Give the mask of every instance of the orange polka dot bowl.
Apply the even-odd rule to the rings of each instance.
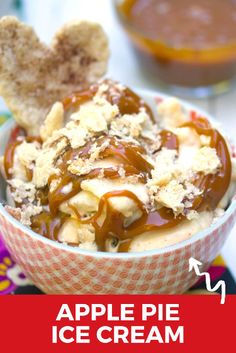
[[[7,247],[14,259],[20,266],[29,279],[46,294],[162,294],[181,294],[188,290],[198,279],[194,271],[189,271],[189,259],[192,257],[202,262],[202,270],[206,270],[219,253],[228,236],[236,218],[236,199],[233,199],[224,214],[209,227],[192,236],[173,245],[154,250],[139,252],[114,253],[84,250],[78,247],[74,247],[48,239],[36,233],[24,226],[10,215],[1,204],[0,209],[0,233]],[[10,120],[0,128],[0,155],[3,154],[10,132],[15,123]],[[154,108],[157,101],[165,99],[164,95],[141,90],[140,94],[147,103]],[[214,125],[214,121],[205,113],[182,101],[183,106],[190,112],[195,112],[200,115],[204,114]],[[1,198],[4,198],[5,188],[3,181],[0,183]]]

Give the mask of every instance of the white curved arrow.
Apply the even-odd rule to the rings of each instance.
[[[222,280],[218,281],[216,285],[212,288],[211,285],[211,281],[210,274],[206,272],[200,272],[199,267],[202,266],[202,263],[194,258],[192,256],[189,260],[189,272],[193,270],[193,268],[197,276],[205,276],[206,288],[209,292],[213,292],[217,291],[217,289],[221,287],[221,302],[219,303],[223,304],[225,303],[226,291],[226,286],[225,281]]]

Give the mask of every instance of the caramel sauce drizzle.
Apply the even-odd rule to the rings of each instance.
[[[179,149],[179,143],[178,138],[175,134],[168,130],[163,130],[159,133],[161,140],[161,145],[160,149],[164,147],[168,149],[180,150]]]
[[[40,137],[28,136],[26,136],[26,131],[18,126],[12,130],[10,137],[5,150],[4,157],[4,168],[7,179],[11,179],[12,177],[12,168],[13,170],[15,152],[16,148],[20,145],[25,141],[29,143],[32,142],[36,141],[40,143],[41,144],[42,142]],[[28,179],[28,181],[31,181],[33,176],[33,172],[31,168],[26,168],[26,175]]]
[[[8,143],[8,144],[5,151],[4,158],[4,166],[5,172],[7,179],[10,179],[12,176],[12,167],[13,169],[15,151],[17,147],[18,146],[23,142],[21,141],[16,141],[13,143]]]
[[[108,91],[104,93],[105,97],[111,104],[115,104],[118,106],[119,110],[122,115],[127,114],[136,114],[140,112],[140,108],[144,108],[150,117],[152,121],[155,121],[151,108],[140,98],[137,94],[127,87],[123,89],[113,93],[111,93],[110,87],[114,88],[114,84],[112,81],[112,87],[108,80],[104,80],[104,84],[107,84],[109,87]],[[68,111],[73,108],[78,108],[82,104],[87,102],[93,98],[96,94],[99,88],[99,85],[92,85],[86,90],[76,92],[71,95],[67,97],[63,100],[64,109]]]
[[[56,216],[54,216],[49,212],[44,211],[37,216],[33,216],[31,220],[31,227],[36,233],[40,234],[45,237],[54,240],[58,240],[59,231],[63,225],[70,217],[62,212],[58,212]]]
[[[129,246],[132,238],[136,235],[151,230],[167,228],[175,225],[181,221],[182,217],[175,218],[173,214],[170,210],[164,208],[158,211],[148,213],[141,201],[131,192],[127,190],[109,192],[100,199],[97,213],[90,219],[83,221],[73,207],[73,210],[80,222],[93,225],[95,229],[96,241],[100,250],[105,251],[106,241],[107,237],[116,237],[121,241],[119,251],[123,251],[125,246]],[[49,183],[58,178],[60,180],[57,186],[53,191],[48,193],[49,206],[51,214],[56,217],[61,204],[77,194],[81,189],[81,182],[86,179],[92,179],[98,177],[102,170],[105,178],[115,179],[120,177],[119,172],[113,168],[96,168],[84,176],[77,176],[70,173],[66,166],[68,161],[77,156],[87,158],[89,155],[91,144],[90,142],[81,148],[67,150],[62,157],[62,161],[59,167],[61,174],[52,176]],[[145,183],[152,170],[153,166],[141,155],[146,153],[143,147],[139,146],[119,140],[113,137],[105,137],[97,141],[101,144],[107,140],[109,141],[109,145],[100,155],[101,158],[113,157],[119,160],[126,173],[126,176],[133,175],[137,175],[140,181]],[[139,219],[127,227],[124,226],[125,218],[121,213],[114,210],[109,201],[113,197],[127,197],[133,200],[137,205],[142,215]],[[166,143],[166,148],[171,147],[173,148],[176,144],[175,138],[167,132],[163,136],[168,135],[169,138],[163,139],[163,144]],[[68,194],[63,193],[64,186],[70,183],[72,183],[72,189]],[[100,225],[99,220],[104,210],[106,210],[106,216],[104,222]]]
[[[199,173],[194,181],[195,186],[202,190],[203,190],[203,194],[195,198],[193,205],[193,209],[199,210],[208,209],[213,210],[215,209],[227,190],[230,184],[231,179],[232,169],[230,154],[225,140],[218,130],[212,128],[208,120],[202,117],[195,117],[192,121],[184,124],[183,127],[189,127],[195,129],[200,136],[202,134],[211,137],[210,147],[216,149],[217,154],[222,164],[216,174],[212,175],[204,175],[201,173]]]
[[[105,251],[107,240],[114,239],[119,240],[118,251],[123,252],[128,251],[133,237],[146,232],[172,228],[185,219],[184,215],[175,216],[171,210],[164,207],[154,211],[149,212],[135,194],[127,190],[117,190],[104,194],[100,199],[97,212],[88,219],[82,219],[77,209],[71,205],[75,215],[82,224],[92,224],[95,230],[95,239],[99,250]],[[45,211],[38,215],[33,217],[31,228],[37,233],[54,240],[58,240],[59,231],[62,226],[70,217],[59,210],[61,204],[77,194],[81,189],[82,180],[97,178],[102,171],[104,178],[115,179],[120,177],[119,171],[113,168],[96,168],[84,175],[77,176],[70,173],[67,168],[68,161],[73,160],[77,157],[87,159],[90,155],[90,150],[93,142],[88,142],[85,146],[75,149],[67,148],[58,163],[59,175],[52,175],[49,179],[47,187],[37,191],[43,205],[49,205],[50,212]],[[204,192],[194,199],[192,209],[198,210],[215,208],[229,187],[231,175],[231,160],[226,142],[219,132],[211,127],[210,123],[205,118],[195,117],[192,121],[182,125],[194,128],[197,132],[211,137],[211,147],[215,148],[221,161],[221,166],[216,174],[205,176],[199,173],[193,183],[199,188]],[[146,183],[153,167],[143,156],[147,153],[144,147],[122,141],[115,137],[104,136],[95,140],[98,146],[108,140],[109,144],[100,154],[100,158],[112,157],[120,161],[120,166],[125,170],[126,176],[136,176],[139,182]],[[137,113],[142,105],[149,111],[150,109],[141,99],[129,89],[125,89],[117,96],[107,95],[112,103],[118,104],[121,113]],[[113,208],[110,199],[116,197],[126,197],[132,200],[138,207],[141,217],[126,226],[124,215]],[[91,99],[99,88],[93,85],[93,88],[86,91],[76,93],[64,99],[63,103],[66,110],[70,110]],[[178,137],[169,131],[165,130],[160,132],[161,147],[178,150],[179,146]],[[12,142],[7,148],[5,156],[6,172],[13,166],[14,151],[16,147]],[[63,193],[63,187],[72,183],[71,192]],[[57,181],[56,187],[50,191],[50,185],[53,181]]]
[[[81,158],[88,158],[91,146],[90,142],[81,148],[74,149],[69,148],[62,157],[62,160],[58,167],[60,170],[60,175],[53,175],[49,180],[49,186],[52,181],[59,180],[57,187],[51,192],[49,190],[48,197],[50,210],[52,214],[56,214],[61,204],[77,194],[81,189],[81,182],[86,179],[92,179],[98,177],[102,171],[105,178],[115,179],[120,177],[119,171],[113,168],[97,168],[92,170],[87,174],[82,176],[78,176],[70,173],[67,168],[67,163],[78,156]],[[145,182],[148,174],[149,176],[153,166],[144,159],[141,154],[145,152],[144,148],[136,145],[117,140],[116,138],[105,137],[97,141],[101,144],[107,140],[109,141],[109,145],[100,155],[101,158],[114,157],[120,160],[122,168],[124,168],[127,176],[136,175],[140,181]],[[64,186],[69,184],[72,183],[72,190],[66,194],[63,191]]]

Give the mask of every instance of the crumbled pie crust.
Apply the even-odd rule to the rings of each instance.
[[[138,144],[143,135],[148,132],[150,140],[155,143],[158,129],[157,125],[151,123],[147,112],[142,108],[138,114],[130,114],[120,115],[117,105],[113,105],[105,99],[104,93],[108,90],[107,84],[101,84],[94,98],[89,102],[82,105],[77,112],[72,113],[67,123],[63,126],[64,114],[63,106],[58,102],[53,105],[40,132],[44,143],[40,152],[36,147],[29,153],[30,144],[23,143],[21,147],[22,151],[21,156],[26,155],[29,161],[35,164],[33,172],[32,189],[43,187],[47,184],[50,175],[57,174],[56,161],[68,144],[73,148],[81,147],[88,141],[95,138],[91,149],[89,158],[83,159],[78,157],[74,160],[68,162],[68,172],[78,176],[87,175],[94,167],[94,162],[99,160],[99,155],[107,146],[107,142],[97,146],[96,139],[102,134],[110,134],[126,141],[131,140]],[[201,191],[190,182],[195,172],[201,172],[208,174],[215,174],[220,166],[220,162],[215,150],[206,145],[198,149],[193,160],[192,169],[187,169],[178,161],[178,151],[164,148],[153,156],[151,151],[147,159],[154,167],[147,185],[147,190],[150,207],[159,207],[164,206],[172,209],[176,215],[188,213],[188,220],[198,215],[190,210],[192,205],[191,201],[196,195],[200,195]],[[167,100],[159,105],[158,111],[166,122],[167,117],[174,120],[175,131],[180,134],[182,129],[175,127],[186,121],[186,116],[181,107],[180,103],[175,99]],[[121,179],[129,183],[136,183],[138,178],[126,177],[124,168],[114,165],[113,170],[117,169]],[[50,190],[55,189],[60,180],[53,181]],[[17,190],[24,196],[25,191],[22,185]],[[13,192],[16,203],[20,196]],[[99,179],[105,178],[102,169]],[[115,87],[116,92],[119,87]],[[178,115],[177,123],[175,120]],[[29,199],[33,200],[33,196]]]
[[[184,215],[190,223],[200,217],[198,212],[192,209],[194,198],[204,192],[193,184],[194,177],[200,172],[205,175],[217,173],[221,165],[219,158],[215,149],[210,147],[210,141],[207,136],[199,135],[191,128],[180,126],[190,119],[177,99],[167,99],[158,106],[158,111],[163,126],[176,134],[180,145],[180,150],[161,148],[160,125],[153,122],[143,106],[137,114],[121,114],[117,105],[109,102],[106,98],[106,92],[111,90],[110,83],[100,83],[99,88],[93,98],[79,107],[66,118],[63,106],[60,102],[56,102],[48,113],[40,132],[43,143],[40,149],[37,143],[22,143],[18,148],[18,158],[22,166],[33,165],[33,175],[32,182],[27,182],[17,179],[13,179],[8,182],[11,188],[13,198],[16,203],[26,198],[29,202],[21,208],[20,218],[23,224],[30,226],[30,218],[42,211],[42,207],[36,198],[36,190],[46,186],[50,176],[59,174],[58,165],[64,152],[68,147],[75,149],[85,146],[89,141],[90,145],[89,153],[86,158],[78,156],[67,162],[66,167],[70,173],[79,177],[86,175],[99,166],[100,172],[96,180],[84,179],[81,184],[81,191],[60,206],[60,210],[71,217],[62,227],[59,237],[60,241],[77,245],[85,249],[96,250],[95,231],[91,225],[80,223],[76,219],[72,206],[80,213],[81,217],[91,217],[97,210],[102,188],[106,192],[113,190],[131,190],[143,203],[145,208],[149,211],[165,207],[173,211],[175,216]],[[139,175],[128,176],[122,164],[112,157],[102,160],[101,155],[109,145],[109,141],[105,138],[103,143],[98,143],[100,139],[108,136],[122,142],[131,142],[136,146],[146,146],[147,154],[141,156],[153,167],[146,185],[140,184]],[[138,219],[140,214],[136,204],[126,197],[111,198],[111,205],[126,217],[127,224],[133,219]],[[190,163],[185,164],[181,158],[182,148],[191,148],[195,151]],[[120,175],[119,181],[113,181],[105,178],[105,170],[108,166]],[[50,184],[50,191],[54,191],[62,179],[58,178],[52,180]],[[117,95],[119,91],[124,90],[124,86],[114,83],[113,94]],[[63,193],[67,194],[72,191],[72,184],[63,186]]]

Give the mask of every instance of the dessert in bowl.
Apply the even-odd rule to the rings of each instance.
[[[147,92],[136,93],[119,83],[106,79],[76,90],[66,97],[50,103],[47,112],[33,125],[16,112],[17,127],[12,121],[1,129],[2,147],[1,170],[7,186],[6,191],[7,206],[0,206],[0,221],[3,238],[10,251],[32,281],[46,293],[182,293],[196,281],[195,275],[188,272],[188,259],[193,256],[202,261],[205,269],[217,255],[227,236],[235,218],[235,203],[232,199],[235,191],[235,161],[231,147],[227,140],[201,112],[176,99]]]
[[[84,222],[81,228],[78,224],[77,214],[75,210],[70,214],[71,222],[65,222],[59,233],[56,229],[58,240],[52,240],[37,234],[28,227],[22,225],[9,214],[3,206],[0,207],[0,218],[2,235],[9,249],[23,269],[36,285],[47,293],[181,293],[188,289],[197,279],[193,273],[188,273],[188,261],[190,257],[195,257],[204,263],[204,268],[208,267],[220,250],[232,227],[236,216],[236,202],[229,200],[233,193],[233,189],[230,196],[226,194],[221,200],[221,205],[213,211],[205,210],[198,213],[187,206],[188,211],[185,220],[181,220],[180,224],[166,229],[153,230],[148,234],[138,234],[131,243],[118,239],[118,231],[108,235],[108,240],[101,245],[95,241],[96,235],[91,232],[93,222],[87,222],[88,214],[84,215]],[[158,94],[147,92],[142,92],[143,99],[153,107],[162,100],[158,105],[161,112],[174,105],[181,108],[186,107],[186,116],[190,117],[202,116],[202,113],[173,99]],[[124,195],[113,179],[109,179],[108,186],[112,184],[113,192],[107,191],[114,196],[126,197],[139,190],[138,180],[135,185],[130,177],[129,184],[129,193]],[[107,190],[103,184],[104,176],[88,180],[98,180],[92,198],[98,202],[99,195],[104,195]],[[1,128],[1,135],[5,140],[5,146],[1,146],[2,154],[15,122],[11,121]],[[128,199],[121,203],[113,202],[113,206],[123,207],[123,211],[135,207]],[[172,149],[163,148],[156,153],[161,157],[163,153],[174,153]],[[115,168],[116,172],[120,171],[120,183],[125,185],[122,176],[124,172]],[[108,160],[103,168],[113,165],[114,161]],[[193,153],[200,150],[194,144],[191,148]],[[169,173],[168,166],[163,167],[164,173]],[[14,209],[7,207],[8,211],[14,215]],[[178,214],[175,219],[182,218],[183,214]],[[46,224],[44,219],[40,229],[46,229],[42,225]],[[19,210],[15,212],[15,217],[19,217]],[[126,251],[129,243],[129,252],[116,252],[119,251]],[[92,206],[83,198],[84,204]],[[202,137],[203,144],[208,140]],[[151,192],[154,186],[150,181]],[[23,137],[17,139],[23,143]],[[177,128],[179,133],[184,128]],[[83,195],[88,191],[82,190]],[[185,138],[189,138],[189,131]],[[231,183],[232,190],[235,183]],[[166,176],[162,174],[163,181]],[[113,195],[116,190],[118,195]],[[178,206],[183,210],[183,205]],[[172,178],[169,183],[173,184]],[[72,201],[77,199],[73,196]],[[76,227],[77,233],[73,232]],[[37,141],[33,143],[37,145]],[[190,161],[192,157],[188,157]]]

